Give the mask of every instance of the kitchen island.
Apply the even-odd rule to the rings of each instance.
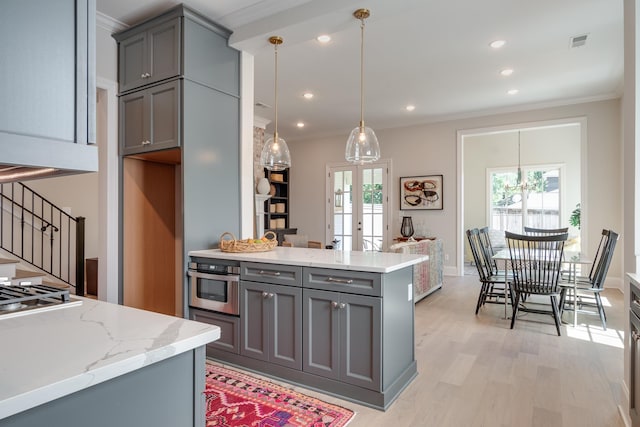
[[[222,325],[220,344],[207,346],[207,356],[219,361],[383,410],[393,402],[417,374],[414,347],[413,265],[429,259],[426,255],[372,252],[350,252],[316,249],[276,247],[273,251],[254,253],[228,253],[217,250],[193,251],[189,253],[192,263],[204,265],[208,262],[229,264],[234,262],[239,268],[239,316],[232,316],[193,307],[189,308],[190,318]]]
[[[89,299],[81,298],[82,304],[5,319],[0,316],[0,426],[22,427],[39,425],[72,427],[89,426],[111,427],[118,426],[204,425],[205,344],[219,338],[220,330],[215,326]]]

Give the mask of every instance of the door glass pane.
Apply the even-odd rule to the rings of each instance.
[[[384,210],[382,177],[384,172],[384,168],[363,168],[362,173],[362,250],[369,251],[382,251],[383,234]]]

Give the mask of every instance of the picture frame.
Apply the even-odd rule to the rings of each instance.
[[[400,177],[400,210],[443,210],[443,175],[425,175],[419,176]]]

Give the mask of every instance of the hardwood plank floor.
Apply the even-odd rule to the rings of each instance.
[[[387,411],[383,412],[297,387],[295,389],[356,411],[357,415],[348,427],[405,426],[579,426],[610,427],[625,426],[617,409],[622,399],[624,310],[622,294],[615,290],[604,291],[608,330],[603,332],[598,316],[579,314],[579,327],[563,325],[561,338],[557,336],[551,316],[527,314],[516,321],[515,330],[510,330],[510,321],[503,319],[503,306],[487,304],[475,315],[475,304],[479,289],[476,276],[446,277],[444,287],[416,305],[416,356],[419,374]],[[571,312],[565,312],[565,320],[571,319]]]
[[[607,331],[603,331],[598,315],[578,314],[578,328],[564,324],[561,337],[557,337],[552,317],[528,313],[517,321],[513,330],[509,329],[510,321],[503,319],[504,306],[491,304],[485,305],[476,316],[474,312],[479,289],[476,276],[446,277],[443,288],[416,304],[416,356],[419,374],[387,411],[383,412],[303,389],[298,390],[351,409],[358,413],[348,427],[407,426],[577,426],[610,427],[625,426],[617,408],[622,400],[624,309],[622,293],[613,289],[604,291],[607,316]],[[565,319],[570,321],[572,313],[565,312]]]

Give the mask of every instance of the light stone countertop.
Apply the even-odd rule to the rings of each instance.
[[[5,319],[0,317],[0,419],[4,418],[174,356],[204,345],[220,337],[220,327],[85,298],[81,298],[81,305]]]
[[[325,249],[315,249],[288,247],[277,247],[267,252],[243,253],[235,253],[223,252],[218,249],[189,251],[189,256],[253,262],[258,262],[275,264],[357,271],[380,273],[387,273],[417,264],[428,259],[427,255],[380,252],[345,251]]]

